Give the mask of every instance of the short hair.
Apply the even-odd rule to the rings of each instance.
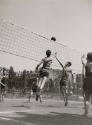
[[[67,61],[65,65],[69,67],[73,64],[72,63],[68,61],[68,63]]]
[[[87,54],[87,60],[88,60],[92,61],[92,53],[91,52]]]
[[[46,53],[47,56],[50,56],[51,54],[51,50],[47,50]]]

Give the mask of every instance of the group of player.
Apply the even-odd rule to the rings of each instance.
[[[84,106],[85,111],[84,109],[85,112],[84,113],[86,116],[88,113],[89,106],[90,96],[92,92],[92,53],[88,53],[87,56],[87,62],[84,61],[84,57],[83,55],[81,59],[83,66],[83,70],[82,74],[83,78],[83,90],[84,104],[85,108]],[[37,79],[37,88],[36,99],[37,101],[39,97],[40,101],[41,103],[41,91],[42,91],[45,84],[47,78],[49,77],[51,64],[53,63],[52,56],[51,58],[52,53],[51,55],[51,50],[47,50],[46,53],[46,57],[42,59],[40,63],[37,66],[35,70],[37,72],[39,72],[39,77]],[[66,63],[64,66],[59,60],[56,55],[56,53],[54,56],[59,63],[62,68],[62,76],[60,82],[60,90],[64,98],[65,104],[66,107],[68,103],[68,99],[69,89],[71,89],[72,89],[72,87],[70,84],[70,88],[67,87],[69,86],[68,79],[67,68],[71,66],[73,64],[70,62],[66,62]],[[54,37],[52,37],[51,40],[56,41],[56,38]]]
[[[68,80],[69,82],[68,77],[67,68],[71,66],[73,64],[70,62],[66,62],[64,66],[61,62],[61,60],[60,62],[56,55],[56,53],[54,54],[51,53],[51,50],[47,50],[46,53],[46,57],[42,59],[40,63],[37,65],[36,70],[35,68],[36,74],[38,71],[39,75],[37,79],[37,87],[36,98],[37,102],[39,98],[41,103],[42,102],[41,99],[41,91],[42,91],[47,79],[49,78],[49,77],[51,66],[53,62],[52,55],[54,56],[59,63],[62,68],[62,76],[60,82],[60,91],[62,94],[64,98],[65,104],[66,107],[68,103],[68,98],[69,88],[72,88],[72,86],[68,84]],[[56,41],[55,37],[52,37],[51,40]]]
[[[52,54],[51,50],[47,50],[46,53],[46,57],[42,59],[40,63],[36,66],[35,72],[38,73],[36,81],[36,88],[34,88],[34,90],[36,94],[36,100],[37,102],[40,98],[40,102],[42,102],[41,97],[41,93],[45,84],[47,79],[48,79],[50,74],[51,68],[52,62],[53,64]],[[87,55],[86,62],[84,61],[84,57],[83,55],[81,59],[83,66],[82,74],[83,80],[83,91],[84,103],[84,107],[85,111],[84,113],[85,115],[88,114],[89,106],[90,96],[92,93],[92,53],[88,53]],[[69,93],[72,89],[73,88],[70,82],[70,85],[69,83],[69,78],[68,74],[69,75],[67,71],[68,71],[68,69],[72,64],[72,63],[68,61],[69,62],[66,62],[63,66],[62,62],[57,58],[57,56],[55,52],[54,56],[62,68],[62,76],[60,82],[60,91],[62,94],[64,98],[65,106],[67,106],[68,102],[68,97]],[[1,85],[0,89],[1,89],[5,88],[5,84],[4,86],[3,81],[0,81],[0,87]],[[53,41],[56,41],[56,38],[55,37],[51,37],[52,42]],[[3,91],[0,90],[2,93]]]

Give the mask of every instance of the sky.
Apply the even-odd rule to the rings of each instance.
[[[0,17],[1,17],[9,21],[19,25],[25,27],[31,31],[45,36],[48,38],[52,37],[50,36],[55,36],[58,42],[59,42],[79,51],[86,53],[92,50],[92,4],[92,0],[0,0]],[[23,59],[0,52],[0,58],[2,59],[1,64],[2,65],[6,65],[4,66],[8,67],[12,64],[15,68],[17,70],[26,69],[24,68],[28,69],[35,68],[32,65],[33,62],[29,62],[29,60]],[[6,57],[10,58],[10,60],[6,60],[8,59]]]

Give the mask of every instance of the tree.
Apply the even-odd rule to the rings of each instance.
[[[11,79],[15,78],[16,74],[14,71],[13,67],[11,66],[9,70],[9,79]]]
[[[15,83],[16,73],[14,71],[13,67],[11,66],[9,70],[9,79],[8,86],[9,88],[13,88],[13,87]]]

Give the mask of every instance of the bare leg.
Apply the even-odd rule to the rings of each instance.
[[[47,77],[43,77],[42,82],[40,86],[41,91],[42,90],[44,86],[47,79]]]
[[[65,86],[65,91],[64,89],[65,93],[65,106],[69,105],[68,104],[68,88],[69,87]]]
[[[40,89],[41,83],[42,85],[43,78],[39,78],[38,81],[38,86]]]
[[[87,115],[88,114],[89,104],[90,94],[86,93],[85,92],[84,99],[84,108],[85,110],[84,115]]]
[[[29,101],[30,103],[31,95],[32,89],[29,94]]]
[[[41,97],[41,91],[40,87],[42,83],[43,79],[44,78],[39,78],[37,81],[38,88],[37,89],[36,96],[36,100],[37,102],[40,98],[40,102],[42,102]]]
[[[65,105],[66,107],[68,104],[68,91],[66,86],[62,86],[62,88],[60,90],[64,99]]]
[[[37,102],[39,98],[41,103],[42,103],[42,99],[41,95],[42,97],[41,92],[45,84],[47,77],[42,77],[44,78],[40,78],[38,82],[38,88],[36,96],[36,100]]]

